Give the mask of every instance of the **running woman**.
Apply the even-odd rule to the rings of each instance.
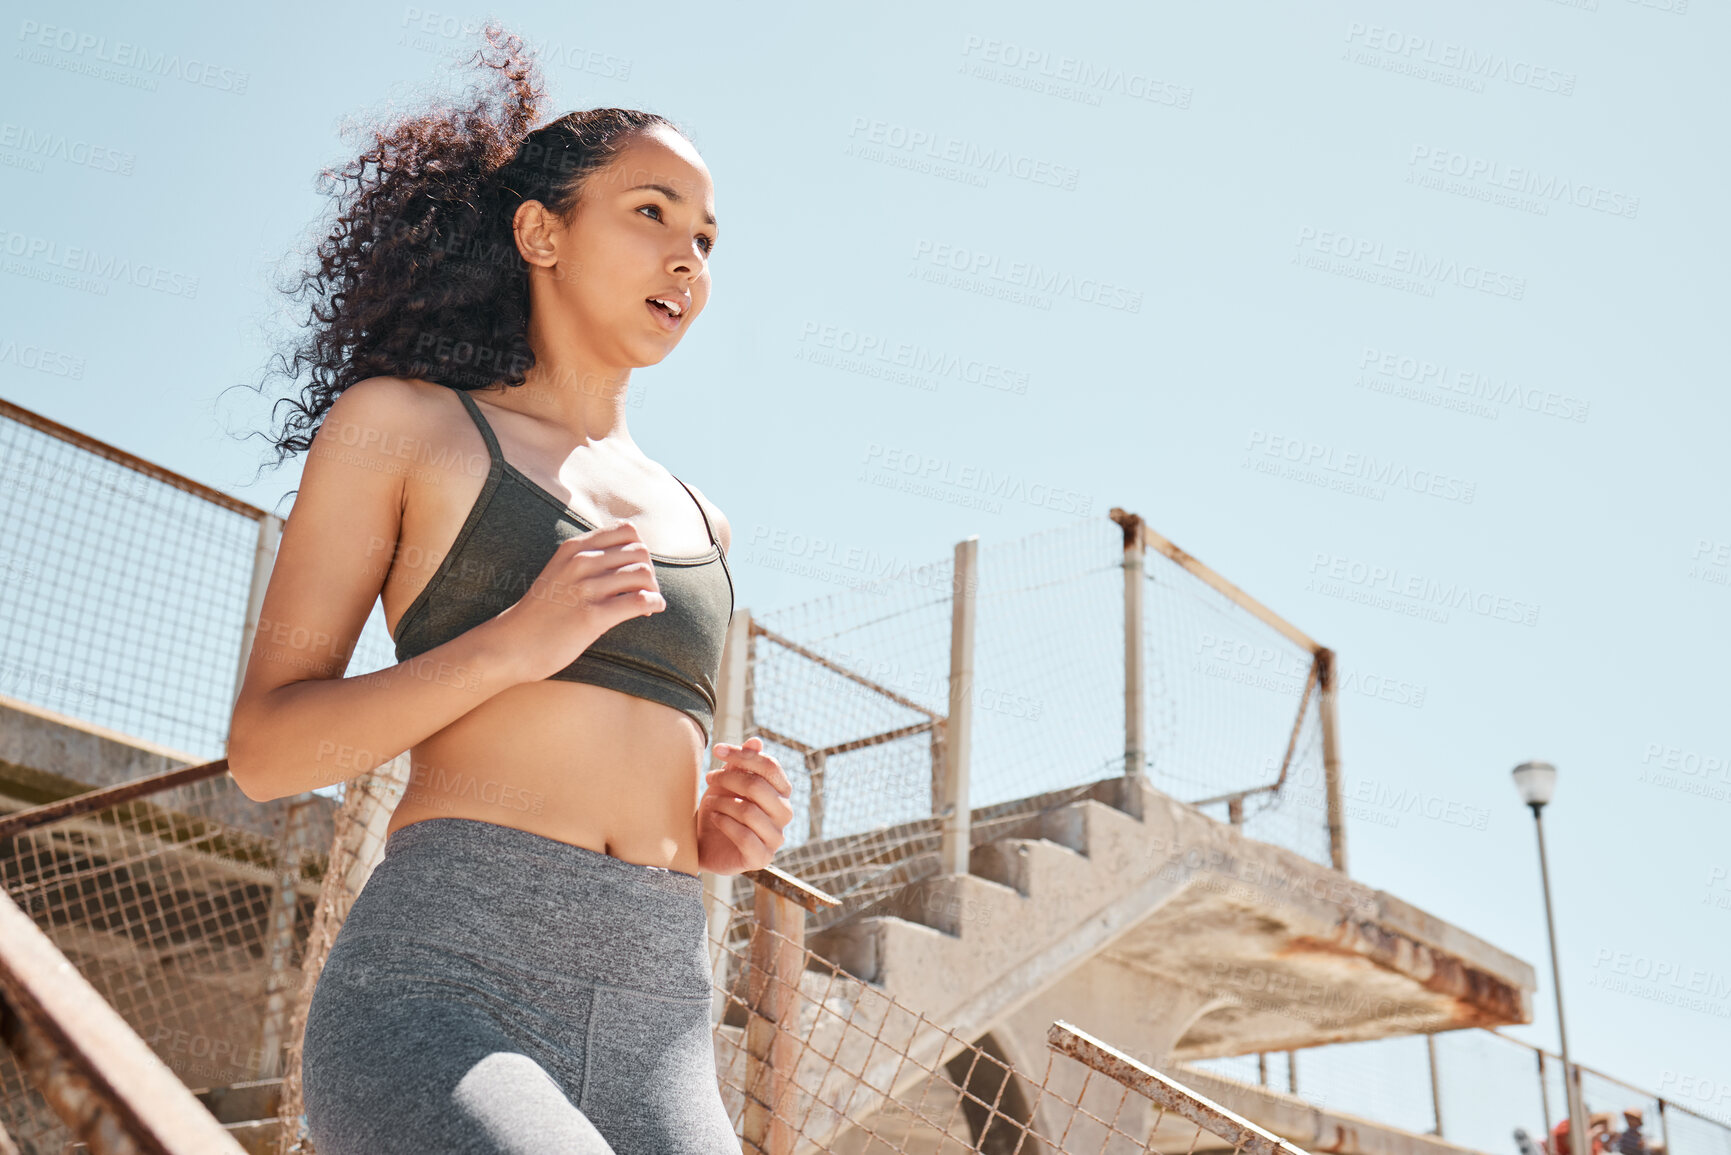
[[[789,780],[758,739],[712,746],[721,765],[705,774],[722,652],[734,605],[727,518],[698,491],[649,458],[626,428],[631,371],[666,359],[708,303],[717,230],[711,175],[687,136],[658,114],[611,107],[568,113],[536,128],[542,81],[519,40],[491,27],[473,102],[393,121],[352,164],[325,175],[335,218],[294,293],[312,295],[307,334],[283,368],[310,378],[276,447],[310,454],[283,533],[230,733],[230,773],[252,800],[278,799],[350,779],[408,750],[411,781],[389,823],[385,853],[337,936],[310,1004],[301,1063],[306,1121],[318,1155],[719,1154],[740,1149],[720,1096],[714,1060],[702,871],[735,875],[769,864],[792,817]],[[373,601],[380,598],[399,662],[368,676],[342,676]]]

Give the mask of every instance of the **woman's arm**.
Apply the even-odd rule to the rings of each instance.
[[[295,504],[285,524],[245,676],[231,719],[228,752],[230,774],[249,799],[266,801],[345,781],[392,759],[501,691],[528,679],[518,648],[508,644],[495,618],[407,661],[374,673],[343,678],[349,657],[384,583],[396,550],[404,501],[406,459],[393,451],[405,443],[424,444],[434,426],[425,395],[409,382],[383,376],[358,382],[336,397],[312,443]]]

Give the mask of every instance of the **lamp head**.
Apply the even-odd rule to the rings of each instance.
[[[1516,787],[1523,802],[1533,808],[1535,813],[1550,801],[1554,792],[1556,769],[1552,764],[1541,761],[1528,761],[1517,766],[1512,773]]]

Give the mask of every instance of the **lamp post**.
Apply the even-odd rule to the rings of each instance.
[[[1527,761],[1516,767],[1512,773],[1516,788],[1523,802],[1531,808],[1535,822],[1558,1020],[1558,1029],[1570,1133],[1570,1155],[1592,1155],[1591,1139],[1577,1078],[1570,1060],[1566,1032],[1558,955],[1541,814],[1541,810],[1551,799],[1555,788],[1556,768],[1551,764],[1540,761]]]

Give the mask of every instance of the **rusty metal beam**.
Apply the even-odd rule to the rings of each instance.
[[[214,777],[229,770],[227,757],[215,761],[184,767],[79,794],[19,811],[0,817],[0,838],[10,837],[24,830],[69,817],[102,809],[146,795]]]
[[[267,511],[93,437],[11,402],[0,398],[0,417],[5,417],[151,478],[161,483],[198,497],[236,513],[256,519],[267,516]]]
[[[176,1076],[62,954],[35,923],[8,895],[0,894],[0,1036],[48,1102],[95,1155],[244,1155],[243,1149]]]
[[[1307,1155],[1301,1149],[1062,1020],[1054,1021],[1048,1030],[1048,1047],[1078,1061],[1144,1096],[1162,1111],[1184,1118],[1221,1139],[1234,1150],[1234,1155]]]
[[[806,911],[815,913],[821,909],[840,905],[840,900],[777,867],[772,865],[756,870],[745,872],[745,876],[758,887],[776,894],[796,904]]]

